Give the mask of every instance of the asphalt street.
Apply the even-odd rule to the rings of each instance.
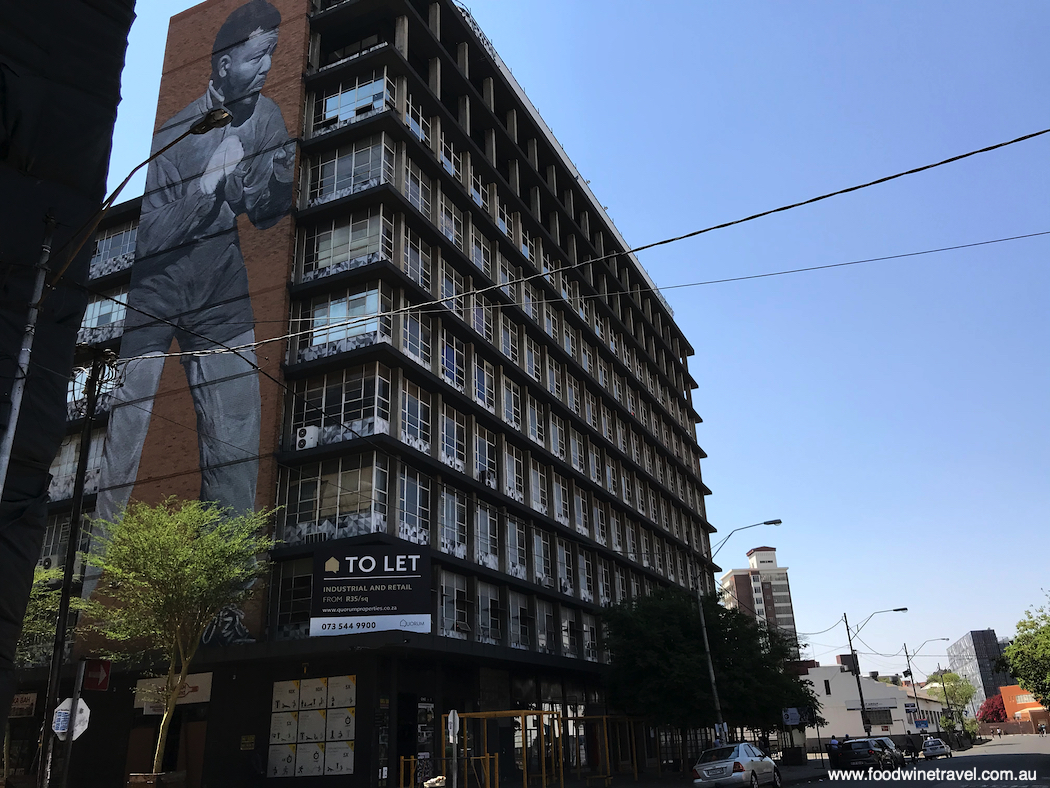
[[[838,779],[829,782],[868,784],[891,784],[899,786],[949,786],[971,788],[1050,788],[1050,737],[1016,735],[994,740],[968,750],[954,753],[952,758],[941,758],[931,761],[920,760],[916,767],[906,766],[905,774],[887,777],[883,775],[864,776],[860,779]],[[921,775],[907,775],[907,769],[917,769]]]

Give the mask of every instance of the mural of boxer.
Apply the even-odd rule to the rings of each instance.
[[[237,227],[237,216],[244,214],[256,228],[264,229],[277,223],[289,211],[293,190],[294,145],[277,104],[262,94],[278,39],[281,13],[265,0],[252,0],[231,12],[217,32],[212,49],[210,78],[202,95],[160,126],[152,141],[154,152],[167,145],[213,108],[224,107],[234,116],[230,125],[181,140],[149,165],[141,213],[121,354],[125,366],[122,385],[115,391],[100,475],[96,517],[111,520],[128,503],[138,471],[166,354],[177,340],[181,358],[196,413],[201,481],[200,498],[241,512],[255,508],[260,432],[260,396],[254,351],[210,352],[254,343],[253,313]]]

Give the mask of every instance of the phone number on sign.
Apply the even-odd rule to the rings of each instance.
[[[320,630],[363,630],[376,628],[376,622],[372,621],[361,621],[357,622],[321,623]]]

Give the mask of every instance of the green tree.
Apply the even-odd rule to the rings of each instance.
[[[1021,687],[1031,692],[1039,702],[1046,706],[1050,700],[1050,607],[1045,605],[1027,610],[1024,617],[1017,623],[1017,634],[1011,645],[1004,649],[1011,673]]]
[[[931,696],[939,700],[949,708],[952,720],[945,720],[942,716],[942,724],[949,730],[955,730],[954,719],[962,719],[964,709],[976,693],[976,688],[966,679],[953,672],[941,672],[938,678],[939,686],[932,687],[927,684],[925,691]]]
[[[677,589],[663,589],[612,608],[604,614],[613,666],[609,676],[610,694],[616,703],[630,713],[643,715],[655,722],[682,728],[709,726],[716,721],[696,597]],[[704,608],[716,679],[724,720],[730,725],[772,730],[781,724],[783,707],[812,707],[816,713],[821,706],[810,685],[788,671],[793,645],[776,633],[763,629],[753,618],[719,605],[715,596],[704,597]]]
[[[20,636],[16,646],[16,662],[21,668],[39,663],[50,656],[53,646],[61,593],[60,583],[63,575],[63,568],[44,569],[39,566],[35,568],[33,582]],[[78,600],[71,600],[71,609],[76,609]]]
[[[94,530],[101,547],[85,559],[103,572],[99,589],[103,597],[87,604],[92,627],[116,649],[115,658],[149,655],[165,666],[165,681],[156,700],[165,705],[153,763],[154,773],[161,770],[167,735],[176,702],[185,682],[205,629],[222,608],[241,605],[251,596],[253,582],[264,574],[268,566],[258,557],[272,548],[273,540],[263,534],[272,515],[271,511],[237,515],[214,504],[170,498],[155,506],[134,502],[113,522],[96,521]]]

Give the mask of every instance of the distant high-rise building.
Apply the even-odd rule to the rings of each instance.
[[[996,669],[996,663],[1002,653],[1000,642],[993,629],[969,631],[947,649],[951,671],[971,682],[977,691],[972,701],[973,709],[965,710],[971,713],[979,709],[984,700],[999,694],[1000,687],[1010,685],[1014,682],[1007,673]]]
[[[731,570],[722,577],[721,586],[725,605],[729,608],[739,609],[780,632],[796,645],[797,657],[797,638],[787,568],[778,566],[775,548],[762,546],[752,549],[747,553],[749,568]]]

